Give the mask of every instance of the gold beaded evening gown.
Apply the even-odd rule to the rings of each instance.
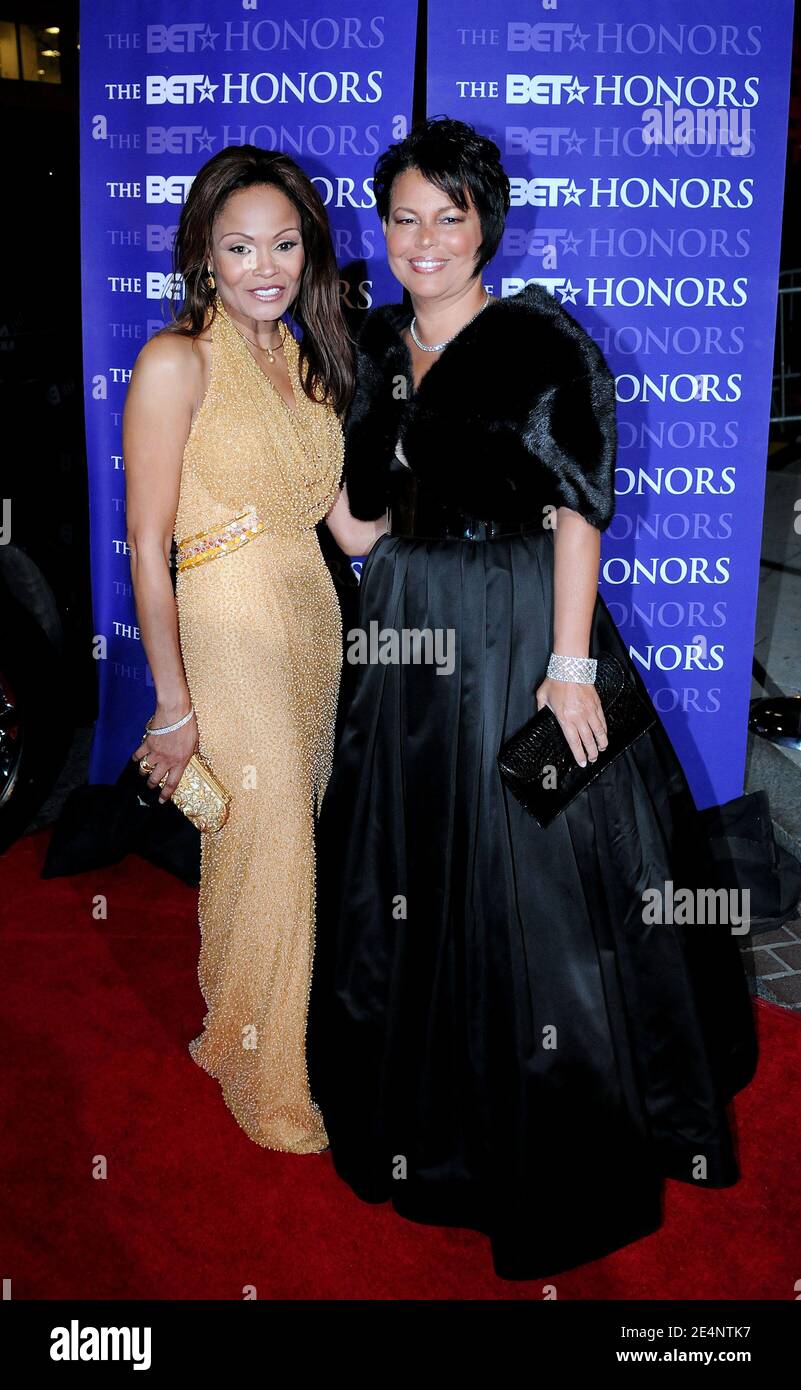
[[[198,974],[207,1009],[202,1033],[188,1045],[193,1059],[220,1082],[225,1101],[246,1133],[261,1146],[296,1153],[320,1152],[328,1142],[321,1113],[310,1095],[305,1052],[305,1034],[315,930],[314,820],[331,770],[337,692],[342,660],[340,609],[334,585],[321,553],[314,527],[335,501],[342,470],[342,433],[334,409],[308,400],[299,382],[297,342],[287,332],[284,350],[295,397],[293,412],[262,372],[220,303],[211,326],[211,380],[185,446],[175,530],[178,552],[176,593],[182,654],[199,730],[199,750],[233,797],[227,824],[217,833],[203,833],[199,901],[201,944]]]

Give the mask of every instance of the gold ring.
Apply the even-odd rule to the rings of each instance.
[[[152,773],[155,767],[149,763],[146,757],[143,757],[140,762],[140,770],[148,773]]]
[[[169,775],[169,770],[164,776],[158,783],[159,788],[163,788],[167,780]]]

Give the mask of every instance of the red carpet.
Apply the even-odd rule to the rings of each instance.
[[[0,862],[5,1050],[3,1069],[3,1185],[12,1194],[2,1219],[0,1277],[11,1279],[13,1299],[83,1298],[242,1299],[244,1286],[254,1285],[259,1299],[468,1299],[540,1299],[544,1280],[510,1284],[493,1276],[487,1240],[478,1234],[406,1223],[388,1207],[363,1205],[334,1174],[329,1154],[296,1157],[260,1149],[241,1132],[221,1099],[217,1083],[194,1064],[185,1045],[199,1031],[204,1009],[197,983],[196,893],[133,856],[114,869],[46,882],[39,879],[47,832],[22,839]],[[704,1192],[670,1180],[665,1185],[665,1223],[657,1233],[618,1253],[554,1278],[560,1299],[792,1299],[801,1268],[800,1111],[801,1018],[761,1002],[757,1007],[762,1056],[756,1079],[734,1106],[743,1179],[731,1189]],[[93,898],[107,897],[107,921],[93,918]],[[92,1177],[100,1155],[108,1165],[106,1179]]]

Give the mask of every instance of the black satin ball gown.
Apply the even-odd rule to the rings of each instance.
[[[311,1090],[322,1107],[336,1171],[366,1202],[391,1201],[398,1213],[417,1222],[474,1228],[489,1235],[495,1274],[513,1280],[551,1275],[601,1256],[658,1229],[663,1177],[717,1189],[737,1182],[739,1172],[726,1104],[754,1075],[757,1051],[751,1003],[737,941],[728,927],[644,924],[641,898],[648,888],[713,886],[714,868],[696,823],[697,810],[678,759],[660,720],[543,830],[503,787],[495,760],[502,742],[531,716],[552,646],[554,536],[542,528],[481,540],[387,534],[374,545],[362,570],[358,622],[361,629],[453,629],[455,658],[453,674],[438,674],[436,664],[363,664],[358,668],[318,826],[318,920],[307,1035]],[[590,653],[613,652],[646,699],[650,699],[600,593],[594,609]],[[416,481],[396,464],[395,493]]]

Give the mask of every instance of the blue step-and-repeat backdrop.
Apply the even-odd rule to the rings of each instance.
[[[684,764],[700,806],[727,800],[742,790],[763,505],[788,107],[793,0],[709,0],[703,10],[692,0],[529,0],[428,0],[427,111],[465,119],[498,142],[512,183],[512,207],[501,248],[484,277],[495,293],[509,295],[536,279],[582,322],[606,354],[617,381],[619,436],[616,515],[603,539],[601,589]],[[154,692],[136,623],[126,544],[121,422],[127,380],[137,352],[169,315],[171,243],[183,199],[197,169],[220,147],[249,142],[290,153],[313,178],[328,209],[348,303],[361,310],[401,296],[385,264],[371,185],[376,154],[406,134],[411,112],[418,7],[249,0],[119,0],[112,8],[84,3],[81,21],[81,105],[85,387],[91,497],[93,593],[101,704],[92,755],[91,781],[115,781],[154,706]]]

